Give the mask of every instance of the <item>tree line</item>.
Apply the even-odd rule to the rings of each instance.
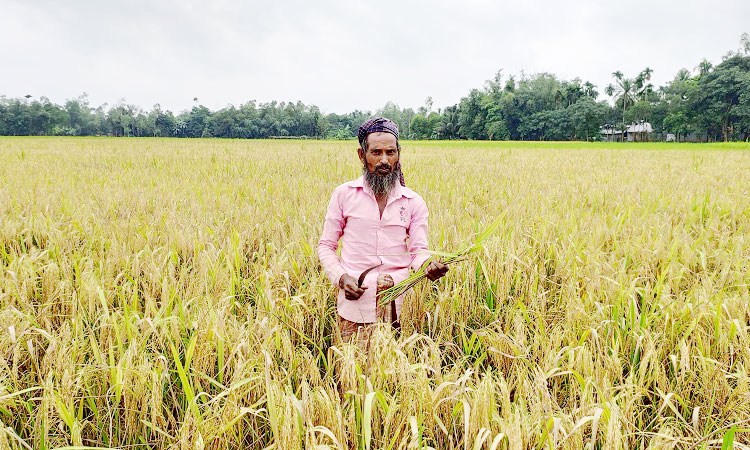
[[[550,73],[504,77],[501,70],[481,88],[472,90],[456,104],[442,109],[433,109],[431,97],[419,109],[401,108],[390,102],[374,113],[359,110],[346,114],[323,114],[317,106],[290,102],[258,103],[254,101],[213,111],[201,104],[177,114],[156,105],[148,111],[126,103],[91,107],[85,93],[58,106],[44,97],[0,98],[0,135],[138,136],[251,138],[300,137],[347,139],[355,136],[359,125],[372,115],[382,115],[396,121],[404,138],[417,139],[544,140],[600,140],[602,128],[624,131],[630,123],[649,122],[659,138],[671,133],[678,140],[689,139],[707,141],[750,139],[750,38],[744,33],[739,50],[727,52],[720,64],[713,65],[705,59],[692,70],[681,69],[670,82],[657,88],[651,82],[652,70],[648,67],[630,78],[618,70],[612,74],[612,83],[603,89],[612,102],[600,99],[600,93],[594,84],[577,79],[563,80]]]

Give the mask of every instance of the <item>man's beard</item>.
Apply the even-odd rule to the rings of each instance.
[[[375,166],[375,172],[370,172],[365,164],[363,168],[364,179],[376,197],[387,197],[400,178],[400,168],[393,169],[389,173],[382,175],[377,171],[381,168],[384,167],[392,168],[388,164]]]

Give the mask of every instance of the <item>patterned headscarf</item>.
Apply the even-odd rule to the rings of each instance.
[[[377,132],[386,132],[395,136],[398,142],[399,134],[398,127],[396,123],[388,119],[381,117],[377,117],[366,120],[358,129],[358,139],[360,146],[364,149],[367,137],[367,135]],[[402,186],[406,186],[402,170],[401,169],[400,158],[395,168],[400,170],[400,177],[399,181]]]

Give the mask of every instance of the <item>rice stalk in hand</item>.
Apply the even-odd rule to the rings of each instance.
[[[442,256],[442,262],[447,265],[451,265],[468,259],[469,255],[482,249],[484,241],[492,234],[496,231],[505,216],[510,209],[509,205],[481,234],[477,235],[473,243],[464,246],[454,253],[441,252],[431,251],[432,255]],[[420,269],[413,273],[406,279],[381,293],[379,306],[383,306],[388,304],[418,284],[426,278],[425,269],[434,258],[433,256],[424,263]]]

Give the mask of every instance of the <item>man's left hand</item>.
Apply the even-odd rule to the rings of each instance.
[[[448,269],[447,265],[438,260],[434,260],[429,262],[425,268],[425,274],[428,279],[432,281],[435,281],[442,277],[447,273]]]

